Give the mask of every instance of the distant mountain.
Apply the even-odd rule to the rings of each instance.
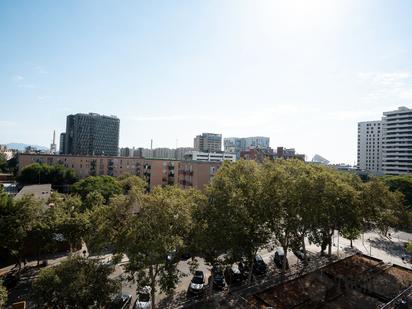
[[[30,146],[37,149],[38,150],[46,151],[49,149],[46,147],[37,145],[33,145],[21,143],[10,143],[6,145],[8,149],[15,149],[19,151],[24,151],[26,147]]]

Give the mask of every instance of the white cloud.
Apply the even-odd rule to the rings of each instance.
[[[0,127],[12,127],[17,125],[17,123],[12,121],[6,121],[0,120]]]
[[[17,83],[22,81],[23,79],[24,81],[24,76],[17,74],[11,77],[13,78],[11,78],[14,82],[18,82]]]
[[[410,99],[412,98],[412,74],[409,72],[400,72],[382,73],[360,72],[358,75],[358,79],[362,85],[369,88],[369,92],[367,96],[369,99],[376,100],[389,98]]]
[[[16,87],[23,88],[32,89],[36,87],[33,84],[29,83],[23,83],[24,80],[25,82],[25,77],[22,75],[18,74],[11,76],[12,81],[18,86]]]
[[[49,99],[51,97],[47,95],[40,95],[42,96],[37,96],[37,100],[40,101],[44,101]]]
[[[48,72],[43,66],[39,65],[35,66],[34,65],[34,70],[39,74],[48,74]]]

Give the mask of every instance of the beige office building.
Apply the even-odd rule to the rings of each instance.
[[[147,181],[151,189],[159,185],[177,185],[183,188],[195,188],[200,190],[204,189],[214,175],[220,165],[220,162],[201,162],[153,159],[149,159],[130,157],[104,156],[87,156],[65,155],[37,154],[19,154],[19,175],[24,167],[33,163],[60,164],[68,168],[72,168],[78,177],[83,178],[92,175],[108,175],[116,177],[125,174],[138,175]]]

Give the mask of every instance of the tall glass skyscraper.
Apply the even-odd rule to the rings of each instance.
[[[67,116],[65,140],[64,145],[64,154],[83,155],[98,155],[117,156],[118,154],[120,121],[117,117],[101,115],[95,113],[83,114],[82,113]]]

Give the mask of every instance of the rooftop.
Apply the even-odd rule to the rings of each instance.
[[[412,284],[412,271],[404,267],[384,263],[380,260],[363,255],[353,255],[295,279],[246,297],[252,308],[294,308],[298,309],[309,308],[343,308],[347,309],[356,308],[373,308],[382,307],[389,303],[401,293],[407,290]]]
[[[51,184],[41,184],[37,185],[33,185],[25,186],[17,193],[16,198],[21,198],[25,195],[29,195],[32,194],[36,198],[44,200],[48,200],[52,192]]]

